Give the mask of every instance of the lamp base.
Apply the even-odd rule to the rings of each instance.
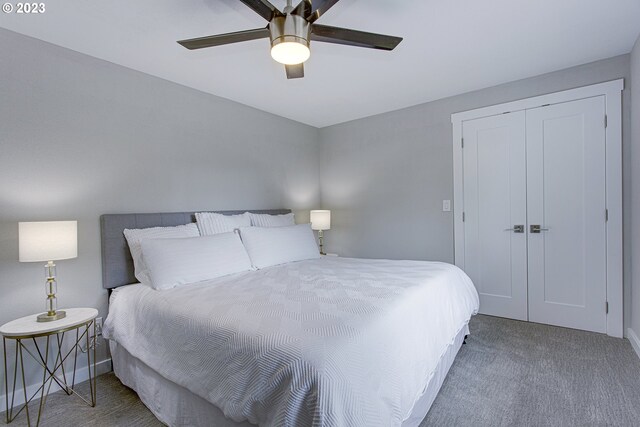
[[[44,313],[37,316],[37,322],[47,322],[59,320],[66,317],[66,315],[65,311],[60,310],[55,312],[55,314],[51,315],[47,314],[49,313]]]

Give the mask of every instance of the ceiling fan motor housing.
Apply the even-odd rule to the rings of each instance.
[[[310,31],[311,25],[305,19],[298,15],[286,14],[287,15],[274,17],[269,23],[269,27],[271,38],[271,44],[272,48],[281,43],[290,42],[302,44],[309,48]]]

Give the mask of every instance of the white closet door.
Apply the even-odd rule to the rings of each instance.
[[[525,112],[488,117],[464,122],[463,129],[464,146],[463,151],[463,176],[465,262],[464,269],[476,286],[480,297],[480,313],[523,320],[527,320],[527,278],[526,233],[513,230],[514,226],[526,227],[526,185]]]
[[[605,201],[605,109],[604,96],[526,110],[528,235],[529,319],[531,321],[606,333],[606,232]],[[542,230],[536,233],[535,226],[539,226]]]

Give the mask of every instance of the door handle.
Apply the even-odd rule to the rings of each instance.
[[[515,233],[524,233],[524,225],[514,225],[513,228],[506,229],[503,231],[512,231]]]
[[[549,228],[543,228],[539,225],[535,224],[537,225],[530,225],[530,233],[537,234],[538,234],[542,231],[549,231]]]

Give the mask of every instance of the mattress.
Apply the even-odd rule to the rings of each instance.
[[[155,291],[139,284],[119,288],[111,295],[110,312],[103,333],[160,376],[209,402],[230,420],[268,426],[400,426],[409,419],[423,396],[443,357],[478,307],[478,296],[469,278],[454,265],[432,262],[370,260],[324,257],[234,275],[164,291]]]

